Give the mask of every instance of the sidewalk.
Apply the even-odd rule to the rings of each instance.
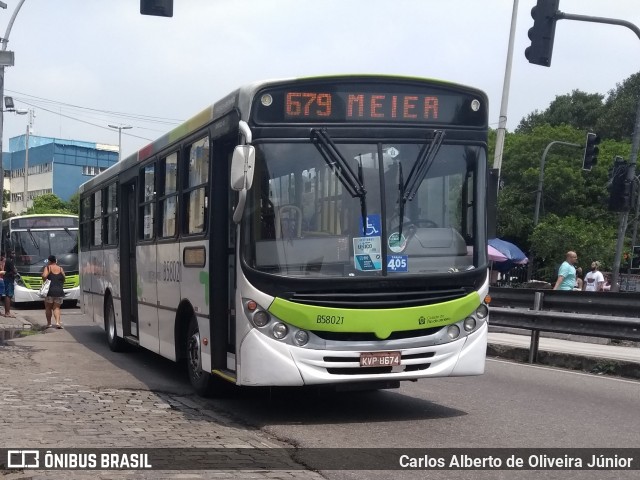
[[[537,364],[580,370],[591,373],[617,375],[640,380],[640,348],[633,346],[623,346],[594,343],[556,338],[551,338],[542,333],[539,339],[538,355]],[[523,362],[528,362],[531,339],[531,332],[523,330],[521,334],[489,331],[487,356],[494,357],[507,358]]]

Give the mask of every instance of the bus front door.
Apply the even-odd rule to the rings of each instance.
[[[121,212],[120,238],[121,252],[121,276],[120,280],[122,296],[123,337],[137,340],[138,334],[137,283],[136,258],[137,218],[136,214],[137,210],[136,181],[134,180],[121,185],[121,197],[123,205]]]

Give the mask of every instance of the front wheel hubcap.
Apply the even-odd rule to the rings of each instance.
[[[201,362],[200,341],[200,337],[199,332],[194,332],[189,339],[187,348],[188,352],[188,361],[190,370],[192,375],[194,379],[199,379],[202,373],[201,370]]]

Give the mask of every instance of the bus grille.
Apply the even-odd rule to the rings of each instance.
[[[312,333],[325,340],[332,341],[341,341],[356,342],[360,341],[379,342],[380,340],[373,332],[342,332],[320,331],[312,330]],[[443,328],[445,327],[442,326],[418,330],[399,331],[393,332],[391,334],[386,340],[394,340],[421,337],[435,334]]]
[[[349,292],[335,291],[309,292],[291,292],[285,297],[289,301],[302,304],[334,308],[343,308],[376,309],[420,306],[440,303],[465,297],[469,292],[463,288],[439,289],[429,290],[421,287],[421,289],[392,291],[386,289]]]
[[[328,373],[339,375],[383,374],[395,372],[408,372],[425,370],[429,368],[431,364],[430,360],[435,354],[435,352],[424,352],[424,353],[401,355],[401,365],[398,367],[361,367],[359,357],[335,357],[327,356],[323,358]],[[331,367],[330,363],[341,363],[339,367]],[[351,364],[345,367],[345,363]]]

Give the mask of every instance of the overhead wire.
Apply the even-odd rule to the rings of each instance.
[[[114,123],[114,117],[118,117],[124,121],[128,122],[135,121],[143,123],[148,123],[173,127],[183,122],[183,120],[163,117],[156,117],[148,115],[135,114],[91,108],[48,99],[7,89],[6,91],[13,94],[23,95],[29,99],[14,96],[14,101],[62,117],[98,128],[105,130],[112,130],[108,126],[95,123],[97,121],[103,121],[106,123]],[[122,131],[122,135],[147,141],[153,141],[153,139]],[[138,125],[135,125],[135,129],[163,133],[167,131]],[[58,111],[46,107],[59,107]],[[97,115],[105,120],[95,120]],[[87,117],[89,120],[78,118],[83,116]],[[67,113],[62,113],[64,109]]]

